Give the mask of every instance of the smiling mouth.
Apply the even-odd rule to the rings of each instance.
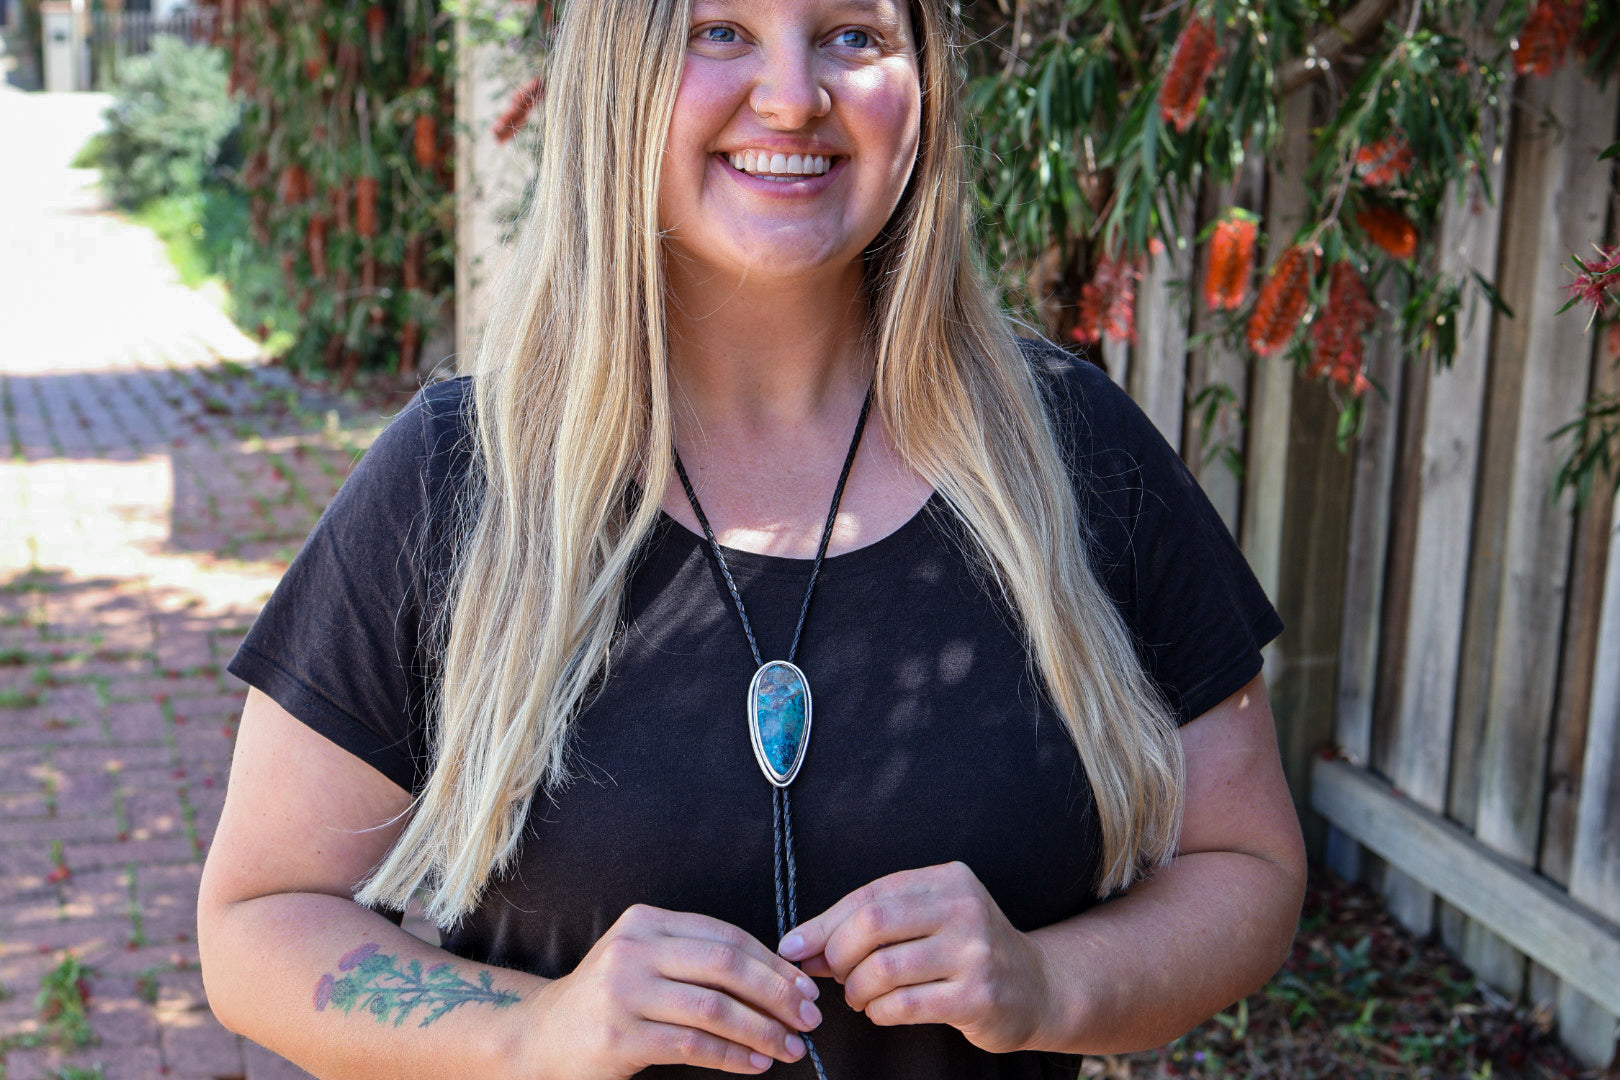
[[[786,154],[747,150],[741,152],[721,155],[737,171],[763,179],[782,181],[794,181],[824,175],[838,158],[821,155]]]

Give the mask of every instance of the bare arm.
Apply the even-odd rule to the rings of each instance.
[[[534,1080],[617,1080],[653,1064],[684,1063],[749,1075],[804,1055],[800,1033],[818,1024],[814,983],[747,933],[710,917],[637,906],[625,912],[570,974],[554,980],[468,963],[417,939],[349,898],[398,835],[410,796],[366,764],[300,723],[267,697],[254,691],[244,711],[224,813],[205,868],[198,908],[199,944],[210,1003],[221,1022],[324,1078],[436,1078],[453,1075]]]
[[[1282,771],[1264,681],[1260,677],[1182,730],[1187,760],[1186,824],[1177,858],[1122,896],[1063,922],[1026,934],[1015,931],[967,866],[952,864],[896,873],[855,891],[786,936],[780,951],[813,975],[831,974],[843,984],[850,1003],[878,1024],[948,1023],[993,1053],[1025,1049],[1078,1053],[1122,1052],[1157,1046],[1175,1038],[1265,982],[1287,957],[1303,895],[1306,865],[1300,832]]]
[[[1034,1041],[1043,1049],[1090,1053],[1124,1052],[1163,1045],[1264,984],[1287,958],[1304,894],[1306,862],[1300,830],[1281,765],[1264,679],[1257,677],[1242,690],[1182,729],[1187,763],[1186,819],[1179,853],[1172,862],[1119,897],[1080,916],[1031,933],[1053,974],[1052,1014]]]
[[[409,793],[293,718],[267,697],[254,691],[243,714],[224,812],[203,874],[198,913],[199,946],[210,1003],[221,1022],[322,1077],[443,1077],[448,1054],[467,1065],[468,1075],[501,1076],[516,1050],[509,1019],[517,1000],[532,998],[544,981],[517,972],[491,970],[493,993],[482,993],[481,969],[431,946],[349,899],[356,884],[380,859],[403,826],[390,823],[409,806]],[[441,985],[395,1026],[396,1006],[379,1020],[366,998],[350,999],[349,990],[358,986],[402,986],[409,982],[413,961],[427,984],[427,971],[448,962],[433,978]],[[365,963],[352,962],[372,945],[376,951]],[[397,976],[380,970],[384,958]]]

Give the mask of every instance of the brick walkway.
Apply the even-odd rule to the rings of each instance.
[[[2,1078],[275,1078],[304,1074],[221,1028],[207,1009],[197,968],[193,909],[202,860],[219,813],[244,689],[222,669],[258,607],[356,456],[380,426],[375,413],[314,393],[253,359],[255,349],[206,300],[177,284],[152,236],[100,210],[93,192],[65,163],[95,123],[94,101],[0,90],[0,124],[12,153],[0,179],[0,1048]],[[88,1044],[74,1050],[74,1007],[88,991]],[[41,989],[67,983],[41,1010]]]

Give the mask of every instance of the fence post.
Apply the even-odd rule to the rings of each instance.
[[[71,0],[43,0],[40,6],[40,13],[43,41],[44,89],[51,93],[70,92],[81,89],[81,77],[83,38],[75,3]]]

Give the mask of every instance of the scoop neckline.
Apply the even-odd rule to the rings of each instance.
[[[887,563],[892,555],[912,545],[928,526],[928,518],[945,503],[936,489],[912,515],[890,532],[863,546],[825,557],[822,572],[836,571],[842,574],[876,568]],[[763,554],[721,545],[719,547],[731,569],[752,574],[788,574],[802,578],[814,561],[813,557],[803,558]],[[659,507],[659,529],[669,538],[679,542],[684,551],[699,550],[707,557],[712,556],[706,537],[691,529]]]

